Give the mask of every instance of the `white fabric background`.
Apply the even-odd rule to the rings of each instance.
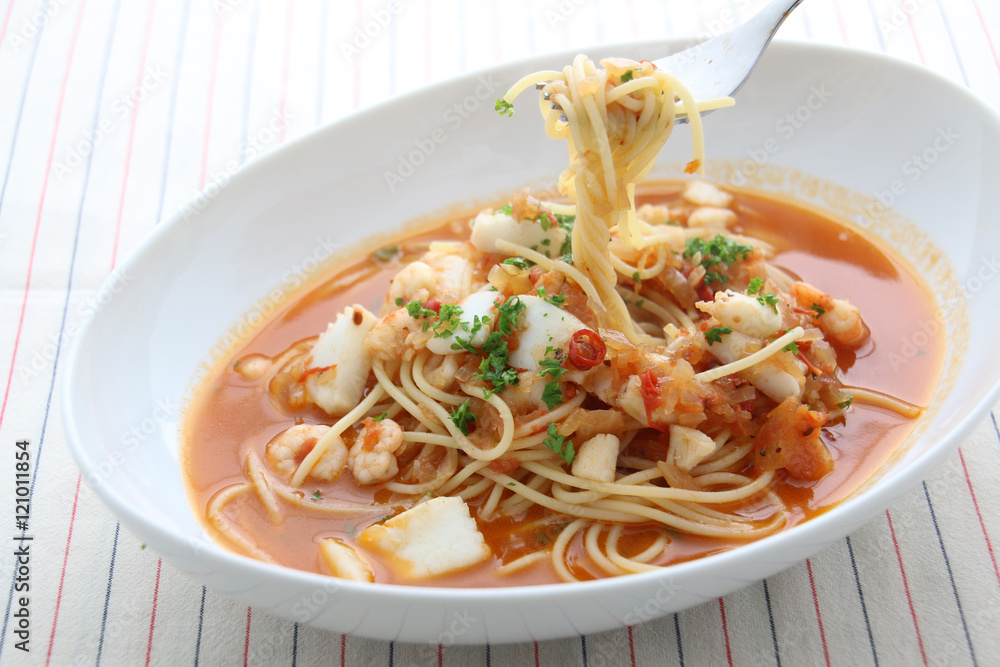
[[[1000,576],[994,544],[1000,537],[1000,440],[996,412],[927,481],[851,537],[759,584],[676,615],[612,632],[551,642],[467,647],[391,643],[322,632],[246,608],[191,583],[128,535],[82,482],[66,448],[55,387],[64,347],[95,289],[152,228],[226,170],[325,123],[409,90],[468,71],[534,54],[637,38],[708,35],[742,22],[764,4],[761,0],[541,0],[401,1],[395,13],[384,0],[132,0],[14,0],[0,9],[0,451],[9,463],[16,439],[28,439],[37,471],[32,502],[32,652],[16,651],[8,601],[0,644],[0,662],[6,665],[272,664],[627,665],[680,664],[841,665],[1000,664]],[[845,45],[887,53],[928,67],[972,90],[1000,108],[1000,2],[988,0],[807,0],[782,28],[779,37]],[[0,472],[0,507],[14,508],[11,474]],[[0,581],[14,580],[12,548],[0,553]],[[367,25],[371,37],[357,39]]]

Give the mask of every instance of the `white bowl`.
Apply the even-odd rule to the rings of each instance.
[[[729,593],[787,567],[856,529],[920,480],[960,443],[997,398],[1000,361],[993,338],[1000,325],[1000,283],[994,250],[1000,247],[1000,118],[962,88],[929,72],[883,56],[839,48],[780,42],[772,45],[732,109],[717,112],[705,119],[710,177],[794,194],[835,209],[881,235],[928,273],[949,339],[945,373],[932,410],[916,435],[865,487],[834,509],[795,528],[733,550],[651,573],[583,583],[492,589],[450,589],[356,584],[259,562],[225,551],[208,538],[189,505],[178,461],[179,409],[215,345],[229,331],[240,335],[270,307],[267,297],[324,257],[375,232],[394,230],[408,220],[510,193],[525,184],[550,183],[565,165],[565,145],[545,138],[533,99],[524,98],[513,118],[497,118],[492,104],[510,83],[527,72],[566,65],[574,53],[545,56],[446,82],[349,117],[275,151],[204,194],[152,234],[105,287],[101,308],[74,342],[62,388],[69,444],[86,480],[132,533],[193,580],[261,610],[318,627],[376,638],[448,644],[537,640],[611,629],[672,612]],[[595,49],[592,55],[661,56],[670,47],[662,42]],[[690,154],[689,130],[678,129],[661,158],[663,165],[683,164]],[[876,198],[892,203],[895,212],[881,212]]]

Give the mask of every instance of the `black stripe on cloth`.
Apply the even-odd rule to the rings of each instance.
[[[47,426],[65,334],[66,325],[84,206],[88,189],[94,150],[87,157],[77,214],[76,226],[69,266],[65,300],[62,311],[58,340],[46,402],[28,497],[29,505],[33,503],[34,490],[41,464]],[[113,39],[108,39],[97,92],[91,127],[96,131],[99,120],[101,97],[108,67]],[[11,582],[2,630],[0,636],[0,657],[2,657],[13,597],[16,574],[16,568],[12,570]],[[43,24],[35,38],[35,44],[22,98],[21,109],[26,98],[34,63],[34,55],[37,51],[42,35]],[[117,26],[118,12],[120,0],[115,1],[110,32],[112,36]],[[68,79],[75,55],[74,53],[67,64],[67,70],[64,75]],[[12,144],[11,161],[13,161],[13,145],[16,141],[16,132]],[[57,134],[59,130],[59,122],[52,131]],[[25,284],[25,290],[30,290],[30,284]],[[17,359],[11,359],[12,368]],[[20,124],[20,110],[17,123]],[[38,204],[44,207],[44,200]]]
[[[115,568],[115,564],[120,530],[120,522],[116,522],[115,532],[112,551],[109,564],[107,585],[102,617],[102,621],[97,654],[95,662],[96,667],[100,666],[103,650],[109,606],[111,597],[112,586]]]
[[[877,667],[878,663],[878,658],[873,637],[873,634],[861,584],[857,565],[850,538],[848,535],[845,539],[854,578],[864,620],[867,634],[872,654],[874,665]]]
[[[762,583],[766,607],[768,616],[773,648],[775,657],[775,664],[780,667],[781,663],[779,648],[777,639],[776,630],[772,608],[767,582],[766,578]]]
[[[954,579],[952,570],[945,546],[942,537],[930,497],[926,482],[922,482],[922,486],[934,528],[939,544],[950,583],[952,589],[971,658],[974,665],[978,664],[969,632],[960,598]]]
[[[680,667],[684,667],[685,664],[684,657],[679,620],[679,615],[675,612],[673,615],[677,649],[678,658]]]

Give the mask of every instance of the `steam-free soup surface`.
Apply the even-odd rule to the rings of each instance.
[[[871,331],[871,338],[858,350],[837,349],[844,385],[870,388],[919,406],[927,406],[941,368],[944,346],[937,327],[927,325],[939,320],[928,293],[903,262],[862,235],[812,209],[787,200],[748,191],[735,191],[740,230],[772,243],[778,252],[771,263],[827,292],[849,299],[859,310]],[[251,382],[232,370],[236,361],[254,353],[274,358],[298,342],[316,335],[345,307],[358,302],[377,313],[392,278],[405,263],[417,258],[430,240],[454,240],[467,233],[467,214],[398,241],[400,252],[388,263],[370,255],[340,266],[311,290],[293,299],[208,375],[188,410],[183,463],[193,505],[204,522],[207,503],[222,489],[245,481],[244,463],[248,450],[265,460],[264,447],[275,435],[297,422],[333,423],[333,419],[319,410],[290,417],[272,406],[265,379]],[[274,526],[250,496],[238,499],[227,507],[227,517],[251,540],[279,563],[307,571],[326,572],[315,546],[322,537],[338,537],[348,543],[368,525],[402,509],[398,499],[380,486],[358,486],[345,474],[331,484],[317,485],[309,480],[300,488],[302,498],[337,498],[370,506],[370,511],[348,516],[319,516],[283,502],[284,522]],[[898,448],[917,423],[888,410],[855,402],[843,422],[823,427],[823,436],[835,460],[833,472],[814,483],[780,481],[774,488],[791,510],[791,525],[827,510],[864,482]],[[494,586],[548,583],[559,581],[548,560],[517,573],[497,577],[496,566],[551,543],[569,520],[535,507],[523,516],[476,521],[495,557],[472,568],[424,581],[402,580],[386,565],[375,561],[376,581],[443,586]],[[683,561],[737,546],[734,541],[675,535],[657,564]],[[668,203],[679,197],[680,185],[661,184],[644,189],[639,202]],[[623,549],[643,549],[652,539],[641,530],[629,529],[623,541]],[[570,548],[570,562],[583,551],[579,534]],[[581,578],[593,577],[581,559],[574,573]],[[915,354],[904,346],[913,341],[929,341]],[[222,535],[219,541],[236,550]]]

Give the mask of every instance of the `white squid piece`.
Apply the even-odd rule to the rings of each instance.
[[[718,447],[717,443],[710,437],[699,430],[678,425],[671,425],[669,431],[670,435],[669,444],[669,456],[677,467],[684,471],[689,472],[702,461],[715,452]]]
[[[546,357],[546,349],[550,347],[567,351],[573,334],[582,329],[590,328],[573,315],[537,296],[531,295],[521,295],[520,299],[526,307],[521,315],[520,326],[517,332],[518,347],[510,353],[509,362],[512,367],[527,370],[537,370],[539,361]]]
[[[479,252],[506,254],[496,247],[497,240],[503,240],[530,248],[536,246],[539,252],[544,253],[547,248],[551,256],[557,256],[566,237],[566,231],[558,226],[550,226],[545,230],[538,221],[515,221],[511,216],[500,211],[482,212],[474,220],[470,239]]]
[[[725,326],[729,326],[734,330],[748,335],[762,338],[774,335],[782,328],[782,319],[780,314],[769,305],[760,302],[756,297],[731,290],[716,292],[714,301],[697,303],[696,308],[712,316]]]
[[[374,576],[370,564],[351,547],[345,544],[336,538],[324,538],[319,541],[319,549],[320,555],[334,577],[356,581],[373,582]]]
[[[619,451],[620,441],[616,436],[609,434],[598,434],[580,445],[572,465],[572,474],[577,477],[602,482],[613,482],[615,478],[615,473]]]
[[[344,310],[319,338],[312,350],[310,368],[325,369],[311,374],[306,379],[306,391],[310,400],[330,415],[343,415],[355,407],[361,400],[371,367],[371,356],[361,343],[379,319],[361,305],[356,304]]]
[[[383,522],[370,525],[360,533],[358,540],[363,547],[380,551],[401,575],[411,578],[426,578],[469,567],[492,556],[491,551],[464,501],[458,496],[441,496],[429,499]]]
[[[780,351],[757,364],[738,374],[763,393],[779,403],[790,397],[801,398],[805,383],[805,374],[790,354]],[[734,330],[734,333],[722,335],[720,341],[711,344],[709,350],[725,365],[747,356],[761,347],[761,340]]]
[[[690,203],[701,206],[728,207],[732,201],[733,196],[709,182],[700,180],[695,180],[688,183],[683,194],[683,198]]]
[[[450,334],[443,336],[435,336],[427,341],[427,349],[435,354],[442,355],[456,354],[466,350],[460,346],[451,347],[456,344],[456,337],[460,337],[469,342],[474,346],[479,347],[486,343],[497,315],[497,309],[494,302],[497,298],[497,293],[492,291],[482,291],[470,295],[457,304],[462,310],[459,320],[464,326],[456,327]],[[472,335],[476,317],[480,318],[481,322],[488,317],[476,333]]]

